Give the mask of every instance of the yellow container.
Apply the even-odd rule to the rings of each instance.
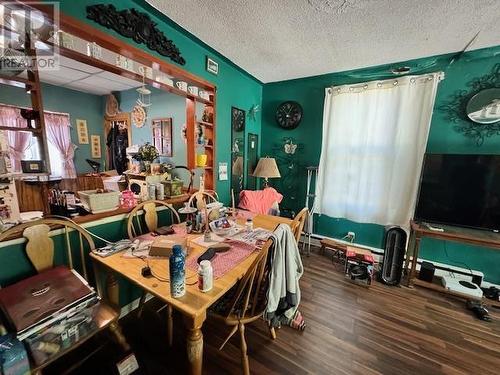
[[[196,157],[196,163],[198,167],[205,167],[207,163],[207,155],[205,154],[197,154]]]

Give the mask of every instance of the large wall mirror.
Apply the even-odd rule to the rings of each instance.
[[[479,92],[470,99],[466,107],[467,115],[474,122],[482,124],[492,124],[500,121],[500,88],[488,88],[490,89],[485,89]]]
[[[21,69],[16,71],[0,69],[0,126],[3,130],[10,167],[16,176],[16,185],[22,180],[22,185],[18,186],[21,206],[31,199],[24,199],[32,189],[23,183],[33,178],[37,181],[62,181],[63,188],[75,191],[90,189],[102,183],[100,173],[107,171],[119,175],[126,174],[130,177],[136,163],[134,156],[141,145],[150,144],[158,149],[158,157],[153,161],[170,172],[167,178],[180,178],[186,187],[194,180],[194,187],[199,188],[202,180],[206,189],[213,189],[215,182],[215,86],[175,66],[133,47],[111,38],[106,34],[61,15],[61,29],[42,44],[46,50],[57,44],[59,48],[53,51],[58,63],[57,69],[50,69],[40,66],[38,70],[40,90],[33,90],[34,73]],[[22,207],[20,211],[48,209],[40,202]],[[44,202],[43,193],[33,191],[32,197]],[[35,112],[34,96],[38,107],[43,109],[43,115]],[[45,131],[42,131],[40,117],[45,121]],[[96,178],[97,183],[89,182],[89,178]],[[12,38],[19,38],[17,34],[11,33]],[[177,170],[172,167],[185,167]]]

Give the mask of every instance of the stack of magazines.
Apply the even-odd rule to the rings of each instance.
[[[75,271],[65,266],[59,266],[43,272],[0,290],[0,307],[11,332],[15,333],[20,341],[24,342],[29,350],[36,365],[40,365],[86,336],[96,330],[95,315],[98,305],[99,298],[97,294],[84,278]]]

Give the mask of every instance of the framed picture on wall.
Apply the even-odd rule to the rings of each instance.
[[[207,56],[206,61],[206,70],[211,73],[217,75],[218,75],[218,63],[213,60]]]
[[[152,120],[153,144],[158,150],[161,156],[171,157],[173,156],[172,143],[172,118],[158,118]]]
[[[78,143],[81,144],[89,144],[89,142],[87,124],[86,120],[81,119],[77,119],[76,121],[76,125],[78,138]]]
[[[91,157],[95,159],[100,159],[101,157],[101,145],[100,136],[98,135],[91,135]]]

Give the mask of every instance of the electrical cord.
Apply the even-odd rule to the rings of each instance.
[[[116,241],[114,242],[107,240],[91,232],[82,226],[71,219],[64,216],[58,215],[49,215],[45,217],[48,218],[53,218],[60,219],[71,222],[72,223],[79,226],[87,233],[91,236],[100,240],[109,245],[115,243]]]
[[[140,259],[146,263],[146,267],[148,267],[151,273],[151,277],[152,275],[157,281],[162,282],[170,283],[170,279],[160,276],[155,273],[151,264],[147,256],[140,256],[133,253],[137,249],[134,245],[131,250],[131,255],[139,259]],[[188,283],[186,281],[186,285],[196,285],[198,281],[190,283]],[[186,280],[198,276],[196,275],[192,275],[187,277],[186,276]],[[148,248],[152,247],[148,244]]]
[[[91,236],[100,240],[107,244],[114,244],[115,242],[110,241],[103,238],[99,236],[84,228],[77,223],[71,219],[64,216],[56,215],[50,215],[46,218],[55,218],[64,220],[80,226],[83,230]],[[164,278],[154,273],[153,269],[149,263],[149,258],[145,257],[134,254],[134,251],[137,249],[133,246],[131,250],[131,255],[135,257],[144,261],[151,272],[151,275],[156,279],[161,282],[165,282],[169,283],[170,281],[168,278]],[[186,280],[192,278],[198,275],[186,276]],[[193,285],[197,284],[197,281],[193,283],[186,283],[186,285]]]

